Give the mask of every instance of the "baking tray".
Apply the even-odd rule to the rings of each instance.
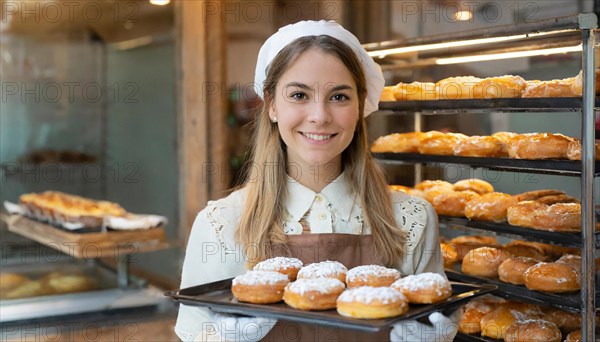
[[[380,160],[385,161],[409,163],[433,163],[456,164],[468,165],[474,167],[481,167],[493,170],[534,173],[539,174],[548,174],[570,176],[581,176],[581,161],[575,160],[548,159],[538,160],[534,160],[507,158],[473,157],[436,155],[413,153],[395,153],[387,152],[385,153],[373,153],[374,157]],[[600,164],[597,160],[595,163],[595,175],[600,175]]]
[[[445,224],[471,228],[488,231],[501,234],[507,234],[519,236],[531,241],[542,242],[564,246],[582,248],[582,238],[580,232],[553,232],[511,225],[506,223],[498,223],[470,220],[466,218],[454,217],[439,215],[439,222]],[[594,233],[596,246],[600,246],[600,232]],[[596,220],[599,221],[598,216],[596,213]]]
[[[411,319],[417,319],[425,316],[434,311],[441,311],[455,308],[473,298],[496,290],[496,285],[486,284],[468,284],[456,282],[451,282],[453,293],[451,297],[439,303],[428,305],[410,305],[409,311],[404,315],[392,318],[371,320],[350,318],[339,315],[336,310],[316,311],[305,311],[293,309],[283,302],[265,305],[238,302],[231,292],[232,278],[216,282],[167,292],[165,295],[186,305],[207,307],[217,312],[250,316],[256,316],[280,319],[299,323],[314,324],[365,332],[377,332],[402,320]]]
[[[520,300],[545,306],[550,305],[565,310],[580,313],[582,308],[581,301],[581,296],[580,292],[576,292],[563,294],[557,294],[547,293],[529,290],[524,286],[505,283],[497,279],[479,277],[464,274],[460,270],[461,265],[459,264],[454,266],[454,269],[446,269],[445,271],[449,280],[464,282],[491,284],[497,286],[497,294],[505,295],[512,299]],[[596,301],[600,300],[600,292],[597,288],[596,293]],[[600,306],[595,311],[600,312]]]

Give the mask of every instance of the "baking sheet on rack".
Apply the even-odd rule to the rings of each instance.
[[[425,316],[434,311],[439,311],[458,307],[473,298],[494,291],[497,286],[485,284],[465,284],[451,281],[453,292],[452,296],[441,302],[429,305],[409,305],[409,311],[404,315],[383,319],[358,319],[341,316],[335,310],[315,311],[304,311],[294,309],[282,302],[274,304],[264,305],[245,303],[237,301],[231,292],[231,279],[168,292],[164,294],[186,305],[207,307],[215,311],[225,313],[275,318],[299,323],[314,324],[329,326],[366,332],[377,332],[402,320],[411,319],[417,319]]]

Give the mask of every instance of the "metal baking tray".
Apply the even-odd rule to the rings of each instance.
[[[440,215],[439,222],[445,224],[471,228],[488,231],[501,234],[507,234],[519,236],[531,241],[542,242],[564,246],[582,248],[582,242],[581,233],[577,232],[553,232],[511,225],[506,223],[498,223],[479,221],[473,221],[466,218],[453,217]],[[595,232],[595,240],[596,246],[600,245],[600,232]]]
[[[470,112],[476,110],[480,111],[511,112],[571,112],[580,111],[582,107],[582,97],[564,97],[562,98],[503,98],[481,99],[459,99],[437,100],[407,101],[387,101],[379,103],[379,110],[390,110],[396,112],[408,112],[413,113],[417,111],[423,114],[453,114]],[[600,98],[595,98],[595,108],[600,107]]]
[[[575,160],[548,159],[538,160],[534,160],[507,158],[473,157],[436,155],[413,153],[395,153],[387,152],[385,153],[373,153],[374,157],[382,161],[389,162],[414,163],[421,163],[428,164],[433,163],[456,164],[468,165],[474,167],[481,167],[492,170],[546,174],[570,176],[581,176],[581,161]],[[595,161],[595,175],[600,175],[600,162]]]
[[[206,307],[217,312],[250,316],[259,316],[280,319],[299,323],[314,324],[366,332],[377,332],[402,320],[411,319],[417,319],[425,316],[434,311],[441,311],[454,308],[475,297],[494,291],[497,286],[489,284],[468,284],[456,282],[451,282],[453,293],[451,297],[439,303],[428,305],[410,305],[409,310],[405,315],[384,319],[358,319],[345,317],[338,314],[336,310],[316,311],[306,311],[294,309],[282,302],[274,304],[263,305],[239,302],[233,295],[231,291],[232,278],[216,282],[167,292],[165,295],[181,303],[188,305]]]
[[[550,305],[563,310],[580,313],[582,309],[580,292],[576,292],[563,294],[557,294],[547,293],[529,290],[524,286],[505,283],[497,279],[479,277],[464,274],[460,270],[460,264],[453,269],[445,269],[448,279],[456,281],[484,284],[491,284],[497,287],[496,295],[504,295],[510,298],[545,306]],[[596,293],[596,301],[600,300],[600,292],[597,288]],[[600,307],[595,310],[600,311]]]

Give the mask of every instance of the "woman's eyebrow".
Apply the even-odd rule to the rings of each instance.
[[[290,82],[285,85],[285,88],[294,87],[295,87],[306,90],[312,90],[312,88],[307,85],[300,82]]]
[[[331,93],[332,92],[343,90],[351,90],[353,89],[350,85],[340,84],[342,85],[338,85],[332,88],[328,89]]]

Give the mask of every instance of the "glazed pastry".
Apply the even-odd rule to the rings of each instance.
[[[472,250],[463,258],[462,267],[462,272],[466,274],[471,275],[492,278],[498,277],[498,268],[504,261],[512,256],[511,254],[503,250],[491,247],[482,247]]]
[[[283,299],[286,304],[294,308],[302,310],[326,310],[336,308],[336,303],[338,296],[345,290],[345,285],[339,280],[335,278],[312,278],[308,279],[299,279],[286,286],[283,295]]]
[[[501,98],[519,98],[527,85],[526,81],[521,76],[505,75],[504,76],[492,77],[486,78],[474,85],[474,98],[480,99]]]
[[[434,198],[432,203],[435,210],[438,215],[444,215],[458,217],[465,217],[465,208],[468,202],[474,199],[480,197],[478,193],[471,191],[449,191],[451,192],[446,192],[439,195]]]
[[[559,328],[555,324],[542,319],[535,320],[531,320],[517,321],[507,328],[504,338],[505,342],[526,342],[533,341],[556,342],[561,342],[562,336]]]
[[[342,316],[365,319],[378,319],[398,316],[407,312],[408,308],[408,303],[406,297],[401,293],[391,288],[385,287],[378,287],[363,286],[345,290],[337,299],[337,312]]]
[[[313,263],[308,265],[300,269],[297,275],[297,279],[303,279],[326,278],[334,278],[339,280],[344,283],[346,279],[346,275],[348,271],[346,267],[339,262],[335,261],[323,261],[325,262]]]
[[[296,258],[282,257],[275,257],[260,262],[254,266],[253,270],[258,271],[273,271],[281,273],[287,275],[290,281],[294,281],[295,280],[300,269],[302,268],[303,264],[301,260]]]
[[[279,303],[283,298],[284,289],[289,282],[288,276],[279,272],[269,271],[249,271],[242,275],[235,277],[232,282],[232,293],[239,301],[260,304]]]
[[[561,263],[545,263],[541,262],[527,269],[524,274],[524,283],[527,288],[531,290],[553,293],[562,293],[579,291],[581,287],[579,273],[569,265]]]
[[[507,209],[517,204],[517,200],[512,196],[504,193],[492,192],[473,199],[468,202],[465,207],[465,216],[472,220],[498,222],[505,222],[507,219]]]
[[[379,287],[384,286],[388,286],[400,278],[400,274],[398,270],[376,265],[364,265],[362,266],[358,266],[351,269],[347,272],[346,279],[347,287],[351,288],[363,286]]]
[[[409,303],[420,304],[427,304],[436,303],[449,297],[452,293],[452,287],[445,277],[437,273],[428,272],[415,275],[410,275],[398,280],[391,285],[392,288],[401,292],[407,298]]]
[[[507,259],[499,266],[498,271],[499,279],[504,282],[513,284],[518,285],[524,285],[524,274],[527,269],[532,266],[537,264],[540,261],[535,259],[526,257],[512,257]]]
[[[490,183],[480,179],[464,179],[466,180],[461,180],[454,183],[453,188],[454,191],[472,191],[482,195],[493,192],[494,190],[493,186]]]

